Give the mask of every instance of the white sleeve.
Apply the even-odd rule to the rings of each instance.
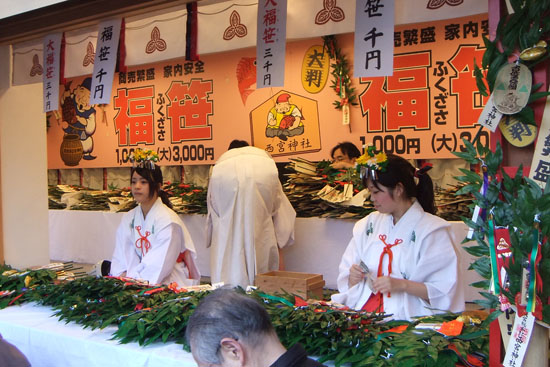
[[[273,215],[273,221],[278,247],[281,248],[294,243],[294,232],[296,213],[290,202],[279,185],[275,200],[275,211]]]
[[[337,282],[338,291],[342,293],[348,291],[349,287],[348,283],[349,279],[349,275],[351,266],[359,262],[356,249],[356,244],[354,238],[352,237],[342,257],[341,261],[339,265],[339,272]]]
[[[211,247],[213,230],[213,223],[212,216],[218,216],[215,210],[215,202],[214,197],[212,194],[212,178],[211,176],[207,193],[207,207],[206,230],[206,247],[209,248]]]
[[[111,261],[110,275],[115,276],[119,276],[123,273],[128,270],[128,262],[126,250],[129,245],[131,245],[129,238],[129,229],[128,231],[129,224],[123,219],[117,229],[116,234],[116,238],[115,249]],[[137,257],[137,253],[135,256]]]
[[[458,259],[449,233],[447,227],[442,227],[435,230],[422,239],[421,249],[418,255],[418,260],[413,271],[411,273],[410,280],[424,283],[427,289],[430,306],[428,307],[440,310],[460,311],[464,309],[464,297],[461,291],[458,264]]]
[[[369,297],[371,293],[365,281],[359,282],[350,288],[348,284],[349,278],[349,270],[352,265],[358,263],[359,261],[355,239],[352,238],[343,256],[339,266],[339,276],[338,274],[337,284],[339,292],[332,295],[331,300],[336,303],[343,304],[351,308],[360,309]]]
[[[136,269],[138,275],[133,277],[147,280],[153,284],[158,284],[164,280],[172,271],[175,265],[181,250],[181,245],[183,238],[181,229],[176,223],[172,223],[161,229],[155,236],[155,243],[151,243],[151,248],[142,259],[140,266]]]

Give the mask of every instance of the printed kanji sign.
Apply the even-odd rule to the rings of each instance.
[[[309,160],[329,159],[331,148],[342,141],[351,141],[359,147],[366,143],[373,143],[376,149],[410,158],[455,158],[452,152],[464,150],[462,139],[472,140],[479,129],[479,117],[487,101],[478,91],[473,73],[474,62],[480,62],[484,52],[482,35],[487,33],[487,14],[464,18],[397,26],[394,35],[393,76],[352,78],[352,86],[356,89],[358,105],[350,107],[350,126],[342,126],[342,111],[335,109],[333,103],[337,97],[331,75],[325,84],[321,76],[328,71],[319,38],[288,42],[285,69],[288,77],[283,88],[259,88],[256,84],[256,49],[247,49],[201,56],[201,60],[191,61],[176,59],[165,62],[132,67],[122,73],[115,73],[110,103],[103,105],[89,105],[90,77],[72,78],[58,95],[63,107],[60,124],[53,124],[48,131],[48,167],[54,169],[74,167],[81,168],[130,166],[129,155],[136,147],[155,150],[159,155],[161,165],[213,164],[233,139],[245,140],[268,151],[276,161],[285,161],[294,156],[302,156]],[[537,180],[550,176],[550,162],[544,149],[535,168]],[[338,35],[339,46],[347,53],[351,66],[354,34]],[[488,143],[489,131],[483,128],[480,137],[482,143]],[[60,148],[63,143],[66,161],[60,156]],[[548,129],[540,131],[548,141]]]

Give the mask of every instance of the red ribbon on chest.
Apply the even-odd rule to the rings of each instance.
[[[389,258],[388,265],[387,270],[388,268],[388,276],[390,276],[392,272],[393,253],[391,248],[400,244],[403,242],[402,239],[396,239],[394,243],[390,244],[386,243],[387,235],[379,235],[379,238],[385,246],[380,256],[377,274],[378,278],[383,275],[383,264],[384,256],[387,254]],[[388,293],[388,297],[392,297],[390,293]]]
[[[143,258],[144,255],[148,252],[151,247],[151,244],[147,237],[151,234],[149,231],[146,231],[144,236],[141,233],[141,226],[136,226],[135,228],[137,231],[140,238],[136,240],[135,244],[136,248],[140,250]]]

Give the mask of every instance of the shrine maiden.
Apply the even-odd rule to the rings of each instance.
[[[294,234],[295,212],[283,191],[278,176],[278,171],[274,161],[264,150],[249,146],[231,149],[235,145],[233,141],[229,150],[220,157],[213,168],[208,190],[208,231],[207,246],[211,246],[210,255],[211,283],[222,282],[234,286],[242,286],[253,285],[256,274],[279,269],[279,249],[294,242]]]
[[[160,189],[163,181],[160,167],[152,163],[158,159],[156,153],[137,149],[134,153],[134,166],[131,171],[131,188],[132,194],[139,206],[125,214],[117,230],[115,251],[113,255],[110,274],[114,276],[125,276],[133,278],[146,280],[153,284],[168,284],[176,281],[179,287],[199,284],[200,275],[194,263],[195,249],[190,236],[184,224],[176,213],[171,209],[171,205],[166,194]]]
[[[372,146],[357,160],[363,175],[363,181],[370,191],[376,211],[356,223],[353,230],[353,236],[341,260],[337,282],[339,293],[332,296],[332,301],[344,304],[351,308],[392,314],[394,319],[410,319],[414,317],[448,311],[458,312],[464,310],[464,294],[459,274],[458,259],[449,231],[450,224],[435,215],[433,184],[425,169],[416,170],[408,161],[395,155],[375,154]]]

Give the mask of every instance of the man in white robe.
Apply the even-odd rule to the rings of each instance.
[[[116,237],[116,245],[112,260],[110,273],[114,276],[119,276],[126,272],[125,276],[132,278],[146,280],[152,284],[168,284],[175,282],[181,287],[199,284],[200,273],[196,279],[189,279],[189,270],[185,264],[184,257],[187,250],[191,253],[191,259],[197,257],[193,242],[185,226],[177,214],[163,203],[158,197],[145,218],[140,205],[125,214],[117,230]]]
[[[212,283],[223,282],[232,286],[239,285],[243,287],[254,284],[255,275],[279,269],[279,249],[294,243],[294,226],[296,214],[284,192],[278,178],[278,171],[274,161],[265,151],[254,147],[247,146],[229,150],[220,157],[213,168],[208,189],[208,223],[207,246],[211,247],[210,266]]]
[[[376,278],[380,259],[386,243],[390,245],[399,243],[391,248],[393,255],[392,272],[388,275],[388,266],[389,256],[382,256],[383,276],[409,280],[425,284],[427,290],[429,301],[405,292],[392,292],[389,296],[383,293],[383,304],[384,312],[392,314],[394,319],[404,319],[409,320],[413,317],[433,314],[448,311],[459,312],[464,310],[464,293],[459,272],[458,259],[448,228],[451,226],[445,220],[425,212],[416,200],[394,226],[392,215],[374,212],[356,223],[353,230],[353,236],[344,254],[339,267],[338,286],[339,293],[332,296],[332,300],[354,309],[361,309],[373,293],[370,287],[370,279]],[[369,268],[369,275],[350,288],[348,283],[350,266],[358,264],[362,261]],[[379,237],[385,235],[384,241]]]

